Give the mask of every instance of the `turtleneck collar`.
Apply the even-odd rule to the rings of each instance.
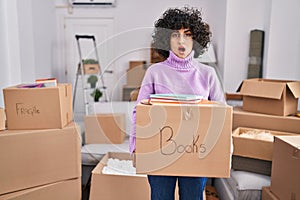
[[[166,61],[166,64],[178,71],[188,71],[193,67],[192,62],[194,55],[194,51],[191,52],[187,57],[183,59],[178,57],[171,51],[169,51],[169,56]]]

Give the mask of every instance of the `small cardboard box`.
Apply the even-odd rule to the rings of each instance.
[[[140,60],[142,61],[129,61],[129,69],[133,69],[133,68],[141,66],[142,66],[143,68],[146,63],[146,61],[144,60]]]
[[[295,136],[276,136],[274,141],[273,158],[272,166],[271,183],[271,192],[275,194],[279,199],[298,199],[300,196],[300,153],[300,135]]]
[[[247,132],[252,131],[253,134],[257,134],[261,132],[266,132],[270,133],[274,136],[285,135],[292,135],[292,133],[287,133],[283,132],[266,130],[262,129],[255,129],[251,128],[239,127],[233,131],[233,140],[234,148],[233,155],[241,156],[250,158],[254,158],[264,160],[272,161],[273,149],[273,140],[261,139],[246,137],[241,137],[240,135]]]
[[[134,87],[139,87],[141,84],[145,74],[146,70],[144,65],[142,66],[137,66],[131,69],[128,69],[126,73],[127,83],[127,85],[136,86]]]
[[[299,133],[300,135],[300,117],[292,116],[280,116],[263,114],[250,112],[245,111],[240,108],[242,107],[234,107],[233,110],[233,129],[235,129],[239,127],[249,127],[254,128],[271,130],[285,132],[295,133]]]
[[[268,187],[264,186],[263,188],[262,186],[262,200],[279,200],[279,198],[274,195],[276,194],[274,194],[270,191],[270,187]]]
[[[104,113],[106,114],[101,114],[85,116],[84,122],[85,124],[85,143],[88,144],[120,144],[124,142],[126,134],[125,131],[126,131],[125,120],[125,114],[123,113],[110,113],[112,114]]]
[[[255,78],[253,79],[244,80],[241,86],[240,92],[243,96],[243,110],[248,111],[273,115],[278,115],[282,116],[293,115],[297,112],[298,103],[298,99],[300,96],[300,81],[291,81],[279,80],[265,79]]]
[[[123,175],[107,174],[102,173],[103,168],[107,165],[108,159],[111,158],[122,160],[132,160],[132,156],[128,153],[114,153],[108,152],[102,159],[92,172],[92,176],[90,196],[90,200],[96,200],[100,199],[111,200],[119,199],[126,200],[135,200],[141,199],[146,200],[150,200],[150,189],[147,178],[146,176]]]
[[[5,130],[6,126],[6,119],[5,112],[3,108],[0,108],[0,130]]]
[[[97,64],[86,64],[82,65],[84,66],[84,73],[87,74],[98,74],[99,72],[99,65]]]
[[[100,70],[99,65],[97,64],[83,64],[84,68],[83,66],[83,73],[86,74],[99,74]],[[78,66],[78,71],[79,69],[78,73],[81,74],[82,74],[81,69],[81,63],[79,63]]]
[[[0,200],[38,200],[36,199],[43,200],[81,200],[81,178],[75,178],[77,179],[72,179],[58,182],[41,186],[23,190],[10,193],[2,195],[0,195]]]
[[[80,135],[78,132],[78,126],[73,123],[62,129],[29,130],[6,130],[0,132],[0,158],[1,162],[0,169],[0,194],[2,194],[15,191],[52,183],[68,179],[77,178],[81,176],[81,146]]]
[[[62,128],[64,127],[73,120],[72,101],[72,89],[71,84],[58,84],[58,87],[32,88],[19,88],[16,86],[3,89],[4,94],[4,98],[7,122],[7,128],[11,130],[14,129],[41,129]]]
[[[201,104],[193,105],[189,104],[173,105],[168,104],[164,105],[147,105],[137,104],[136,127],[136,161],[137,173],[143,173],[155,175],[203,176],[210,177],[229,177],[230,173],[231,154],[232,112],[232,107],[224,104]]]

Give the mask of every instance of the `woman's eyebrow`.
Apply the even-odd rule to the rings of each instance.
[[[189,32],[191,32],[191,30],[189,29],[187,30],[185,30],[184,33]]]

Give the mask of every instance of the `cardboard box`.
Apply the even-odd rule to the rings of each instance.
[[[130,85],[135,87],[139,87],[141,84],[145,74],[146,70],[145,66],[144,65],[142,66],[137,66],[131,69],[129,69],[126,71],[127,85]]]
[[[6,119],[5,112],[3,108],[0,108],[0,130],[5,130],[6,126]]]
[[[278,131],[294,133],[299,133],[300,135],[300,117],[292,116],[280,116],[263,114],[244,111],[239,107],[234,107],[233,110],[233,129],[235,129],[239,127],[249,127],[254,128],[271,130]]]
[[[299,199],[300,195],[300,152],[300,135],[295,136],[277,136],[275,137],[273,153],[272,171],[271,178],[271,185],[270,190],[280,199]]]
[[[198,104],[193,105],[189,104],[173,105],[147,105],[137,104],[136,131],[136,161],[137,173],[143,173],[157,175],[203,176],[210,177],[229,177],[230,173],[230,169],[231,157],[230,153],[231,143],[232,107],[227,105],[219,104]]]
[[[240,89],[240,92],[243,96],[243,110],[248,111],[273,115],[278,115],[282,116],[293,115],[297,113],[298,101],[299,96],[300,97],[300,81],[291,81],[279,80],[265,79],[255,78],[253,79],[244,80]]]
[[[77,179],[72,179],[58,182],[41,186],[28,189],[15,192],[2,195],[0,195],[0,200],[54,200],[81,200],[81,178],[75,178]]]
[[[86,74],[99,74],[100,70],[99,65],[97,64],[83,64],[84,68],[83,66],[83,73]],[[81,63],[79,63],[78,66],[78,72],[80,76],[82,74],[81,69]]]
[[[125,113],[114,113],[108,114],[101,114],[85,116],[84,122],[85,124],[85,143],[88,144],[120,144],[124,142],[126,134],[126,128]]]
[[[128,153],[114,153],[108,152],[102,159],[92,172],[92,176],[90,196],[90,200],[96,200],[100,199],[110,200],[114,200],[118,199],[127,200],[141,199],[145,200],[150,199],[150,189],[147,178],[146,176],[135,176],[125,175],[103,174],[102,171],[107,164],[109,158],[113,158],[123,160],[132,160],[132,156]]]
[[[262,200],[279,200],[279,198],[274,195],[276,194],[274,194],[270,191],[270,187],[265,187],[267,186],[263,187],[262,188]]]
[[[73,120],[72,101],[72,89],[71,84],[59,84],[58,87],[40,88],[19,88],[16,86],[3,89],[4,94],[4,98],[7,121],[7,128],[12,130],[13,129],[39,129],[62,128],[64,127]]]
[[[28,188],[56,182],[68,179],[76,178],[81,176],[81,146],[80,135],[78,131],[78,127],[73,122],[66,127],[62,129],[30,130],[25,130],[21,131],[15,130],[8,130],[0,132],[0,158],[1,162],[0,169],[0,194],[6,193]]]
[[[255,129],[251,128],[239,127],[233,131],[233,142],[234,148],[233,155],[241,156],[250,158],[254,158],[263,160],[272,161],[273,149],[273,141],[261,139],[242,137],[240,135],[247,132],[252,131],[257,134],[260,132],[266,132],[270,133],[274,136],[287,135],[293,135],[293,133],[281,132],[277,131],[273,131],[261,129]]]
[[[82,65],[84,66],[84,73],[87,74],[98,74],[99,72],[99,65],[97,64],[86,64]]]
[[[129,61],[129,69],[132,69],[136,67],[140,67],[141,65],[143,68],[146,63],[146,61],[145,60],[141,60],[139,61]]]

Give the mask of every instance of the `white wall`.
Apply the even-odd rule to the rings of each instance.
[[[248,60],[250,33],[251,29],[260,29],[265,31],[263,74],[264,79],[265,78],[295,80],[300,80],[300,24],[299,22],[300,14],[297,9],[300,8],[300,1],[296,0],[280,1],[282,0],[267,0],[263,1],[257,0],[246,1],[232,0],[227,0],[225,43],[224,70],[225,68],[224,76],[226,92],[234,92],[243,79],[247,78]]]
[[[6,1],[0,1],[0,28],[1,26],[0,33],[0,67],[1,71],[0,76],[0,87],[1,91],[0,96],[0,107],[4,107],[4,103],[2,89],[12,84],[18,83],[21,79],[20,61],[19,38],[18,20],[17,11],[17,0],[8,0]]]
[[[267,66],[266,70],[265,75],[268,78],[289,79],[300,80],[300,21],[299,23],[300,15],[299,9],[300,7],[300,0],[289,0],[285,1],[277,0],[272,0],[272,9],[270,25],[269,42],[269,48],[268,52],[266,56],[267,62]]]
[[[0,3],[0,52],[1,71],[0,76],[0,89],[23,82],[34,82],[35,79],[47,77],[51,76],[52,60],[52,46],[55,39],[55,23],[54,0],[1,0]],[[0,98],[0,107],[4,106],[3,96],[1,91]]]
[[[54,47],[56,39],[56,35],[55,6],[53,0],[32,0],[32,11],[33,31],[33,35],[34,39],[33,46],[35,55],[34,56],[34,62],[35,78],[47,78],[52,75],[52,68],[54,64],[53,59],[54,61],[54,53],[55,55]]]
[[[218,68],[216,70],[219,75],[219,76],[223,81],[224,83],[224,59],[225,39],[225,35],[226,13],[227,9],[226,8],[227,0],[209,0],[211,1],[206,1],[204,2],[208,4],[207,5],[205,13],[207,18],[207,22],[211,25],[210,26],[212,33],[212,43],[213,43],[216,56],[217,60],[217,66]]]
[[[265,1],[257,0],[246,1],[234,0],[227,0],[226,23],[224,58],[224,72],[225,88],[227,92],[235,92],[242,80],[247,78],[247,74],[249,57],[248,58],[249,52],[250,30],[257,29],[264,30],[266,34],[266,39],[268,38],[269,22],[271,4],[271,0],[263,0]]]
[[[18,1],[17,4],[18,17],[19,39],[20,50],[21,78],[22,76],[21,81],[24,82],[34,82],[35,78],[35,62],[34,57],[35,59],[36,53],[34,47],[35,40],[34,33],[33,15],[32,0],[24,0],[22,1]]]

